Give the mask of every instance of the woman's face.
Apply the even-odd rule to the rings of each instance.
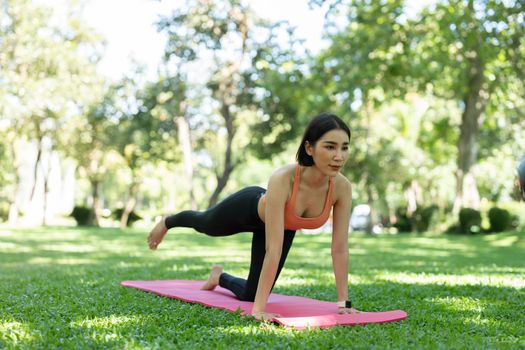
[[[338,172],[342,169],[348,158],[349,137],[346,132],[340,129],[334,129],[325,133],[313,146],[307,142],[306,147],[306,152],[314,159],[314,165],[327,175],[332,176],[336,176]]]

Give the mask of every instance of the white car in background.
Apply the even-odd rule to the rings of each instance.
[[[372,233],[381,233],[382,229],[381,225],[376,223],[378,221],[371,217],[371,209],[369,205],[365,204],[360,204],[355,206],[353,210],[351,215],[349,224],[352,231],[366,231],[370,224],[372,224]]]
[[[366,231],[368,227],[369,223],[371,219],[371,210],[369,205],[365,204],[361,204],[356,206],[355,206],[351,214],[350,221],[349,220],[350,231]],[[324,225],[319,228],[315,229],[303,229],[302,232],[306,234],[332,233],[332,217],[331,217]],[[382,229],[381,225],[377,224],[373,224],[372,229],[372,233],[381,233]],[[373,222],[377,222],[375,219]]]
[[[369,205],[365,204],[360,204],[355,206],[351,214],[350,221],[350,227],[354,230],[366,230],[369,224],[370,220],[370,214],[371,210]]]

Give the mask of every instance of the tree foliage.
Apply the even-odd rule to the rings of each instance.
[[[253,126],[252,149],[261,156],[267,155],[272,151],[282,151],[284,143],[297,134],[298,129],[290,127],[296,119],[298,108],[296,102],[300,95],[299,90],[294,91],[290,88],[294,83],[299,84],[302,76],[295,67],[296,62],[293,47],[283,50],[277,43],[277,36],[286,34],[281,27],[262,21],[241,1],[214,1],[192,0],[174,11],[171,16],[163,18],[159,23],[159,29],[167,33],[169,37],[165,55],[169,65],[179,74],[186,75],[189,68],[203,62],[203,58],[210,58],[213,64],[205,78],[201,78],[206,89],[206,94],[210,99],[205,102],[214,106],[211,114],[221,117],[220,128],[226,131],[226,142],[221,161],[222,165],[216,167],[217,187],[210,197],[209,206],[215,204],[235,168],[244,161],[245,155],[241,152],[235,152],[233,146],[239,127],[240,115],[248,110],[260,117],[261,121]],[[200,109],[205,113],[210,113],[210,107]],[[207,126],[213,129],[217,129],[216,123]],[[268,137],[268,127],[272,127],[272,131]]]
[[[525,3],[514,0],[441,0],[415,14],[408,11],[406,1],[311,0],[311,6],[326,10],[325,38],[330,44],[318,54],[308,53],[288,22],[273,23],[258,18],[242,0],[188,0],[175,6],[175,11],[159,20],[158,29],[168,37],[163,65],[155,82],[146,82],[140,68],[115,84],[103,80],[96,71],[101,54],[101,38],[81,22],[73,5],[62,25],[51,24],[52,9],[28,0],[8,0],[1,10],[0,42],[0,197],[14,203],[21,182],[16,173],[23,157],[13,146],[22,141],[36,145],[37,159],[31,171],[35,194],[37,177],[43,179],[46,194],[50,154],[59,153],[77,160],[80,176],[89,181],[90,190],[82,205],[91,205],[97,217],[104,197],[123,204],[121,222],[125,224],[145,191],[142,186],[150,170],[178,164],[192,184],[193,172],[201,183],[199,198],[209,194],[208,206],[216,202],[230,180],[239,179],[238,166],[248,161],[264,168],[264,161],[290,152],[290,146],[298,140],[310,117],[323,111],[333,112],[348,120],[352,130],[351,155],[346,173],[354,184],[354,201],[370,203],[386,217],[402,211],[409,221],[436,203],[442,213],[454,202],[475,203],[476,193],[493,202],[508,199],[515,160],[525,153],[524,83],[525,73]],[[185,188],[194,207],[193,187]],[[216,186],[209,192],[212,176]]]
[[[426,69],[419,69],[418,79],[422,90],[429,90],[432,94],[457,101],[462,109],[462,116],[459,130],[457,168],[456,174],[457,186],[455,206],[459,208],[463,201],[463,181],[478,160],[479,137],[481,128],[490,128],[496,110],[501,108],[502,98],[507,99],[512,85],[524,80],[519,78],[523,68],[523,43],[525,31],[524,17],[525,5],[519,1],[503,2],[492,0],[477,1],[469,0],[450,0],[445,2],[439,2],[433,7],[422,12],[420,20],[413,21],[415,50],[414,64]],[[511,104],[517,103],[513,97]],[[492,137],[492,143],[498,140]]]
[[[9,0],[2,9],[3,15],[0,30],[0,105],[3,105],[2,114],[5,127],[16,133],[16,139],[35,142],[37,146],[37,158],[34,164],[32,198],[35,194],[37,178],[40,174],[44,181],[44,221],[45,217],[51,154],[67,147],[70,135],[64,132],[72,118],[80,113],[84,105],[97,98],[101,81],[96,72],[99,44],[98,40],[73,12],[63,27],[51,24],[49,20],[53,13],[51,8],[26,0]]]
[[[397,188],[398,193],[414,180],[422,184],[428,193],[441,190],[446,177],[439,174],[456,171],[457,193],[461,198],[464,177],[478,161],[478,148],[482,156],[500,154],[498,148],[507,143],[510,135],[519,139],[522,134],[519,107],[524,101],[516,92],[522,83],[524,13],[523,4],[513,1],[506,3],[495,1],[440,1],[411,17],[407,17],[406,2],[398,0],[382,1],[338,1],[325,2],[311,1],[312,6],[328,5],[327,17],[329,21],[327,29],[330,46],[319,55],[314,66],[312,79],[325,94],[318,100],[318,106],[336,106],[340,114],[351,116],[355,139],[361,141],[354,145],[351,176],[372,199],[388,198],[387,189]],[[396,112],[386,106],[395,104],[397,99],[403,106]],[[458,160],[454,167],[449,160],[454,158]],[[517,143],[512,149],[520,149]],[[508,126],[502,131],[501,125]]]

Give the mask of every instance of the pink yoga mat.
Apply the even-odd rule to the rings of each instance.
[[[361,325],[371,323],[380,323],[400,321],[406,318],[407,314],[401,310],[397,310],[381,312],[363,312],[359,314],[353,314],[341,315],[337,313],[336,303],[317,300],[303,297],[289,296],[272,293],[269,298],[266,311],[282,315],[272,320],[281,325],[298,329],[303,329],[309,327],[318,327],[325,328],[340,325]],[[160,280],[158,281],[125,281],[120,284],[126,287],[130,287],[168,297],[234,312],[241,308],[243,315],[251,315],[253,302],[240,301],[228,290],[218,287],[213,291],[204,291],[199,289],[205,281],[175,280]]]

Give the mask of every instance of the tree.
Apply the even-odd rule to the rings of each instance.
[[[241,104],[247,108],[256,110],[260,117],[251,127],[251,141],[248,148],[258,159],[269,159],[284,151],[290,142],[294,141],[298,138],[311,117],[315,114],[313,101],[319,93],[310,87],[308,60],[309,53],[303,49],[302,41],[296,38],[293,28],[285,22],[279,22],[270,25],[264,29],[265,39],[255,45],[251,67],[245,73],[246,88],[240,100]]]
[[[33,173],[34,178],[31,199],[35,196],[38,178],[43,179],[43,223],[45,224],[47,204],[48,182],[51,169],[50,156],[60,149],[63,139],[68,137],[62,133],[64,126],[70,118],[81,110],[84,104],[95,98],[100,81],[95,71],[95,65],[98,59],[97,52],[98,39],[78,20],[78,16],[73,12],[69,13],[68,22],[62,27],[50,25],[48,21],[52,13],[51,9],[25,0],[10,0],[2,9],[4,17],[0,31],[0,64],[3,78],[0,83],[5,86],[2,102],[9,106],[8,110],[17,112],[5,117],[19,138],[35,142],[37,150]]]
[[[115,149],[121,156],[130,173],[130,181],[120,221],[121,228],[127,226],[129,217],[135,208],[142,177],[142,170],[146,164],[156,162],[160,160],[167,161],[178,161],[178,151],[175,132],[175,126],[172,120],[166,117],[165,113],[159,113],[156,108],[163,97],[161,93],[163,84],[149,83],[141,87],[139,80],[140,70],[134,77],[126,78],[116,88],[116,96],[113,102],[115,107],[113,115],[109,116],[117,121],[111,127],[110,131]]]
[[[10,204],[16,200],[16,194],[14,191],[14,187],[19,180],[18,177],[17,160],[14,153],[14,148],[10,146],[10,143],[14,141],[15,137],[14,133],[10,130],[4,130],[0,125],[0,139],[2,140],[0,143],[0,220],[4,221],[9,218]]]
[[[222,119],[226,130],[226,149],[224,150],[223,165],[216,175],[217,185],[209,201],[209,206],[214,205],[235,168],[241,160],[234,160],[232,145],[237,131],[236,122],[237,111],[236,107],[238,96],[242,87],[242,80],[241,71],[249,53],[249,37],[251,29],[250,14],[247,8],[238,1],[218,1],[195,0],[187,1],[184,9],[175,10],[171,16],[163,18],[159,23],[159,28],[169,34],[169,40],[166,49],[166,57],[176,65],[179,72],[183,70],[185,66],[204,56],[213,57],[214,65],[210,75],[207,79],[206,85],[210,92],[210,96],[216,103],[218,113]]]
[[[413,22],[415,50],[414,55],[414,64],[420,67],[419,72],[421,90],[431,89],[432,94],[457,101],[462,110],[458,144],[458,152],[456,176],[456,195],[454,203],[455,211],[459,211],[462,205],[477,206],[477,189],[473,172],[473,165],[478,161],[478,140],[481,127],[493,117],[492,110],[507,98],[510,86],[517,80],[523,81],[523,73],[525,26],[523,16],[525,12],[525,3],[518,1],[503,2],[494,0],[475,1],[471,0],[451,0],[443,2],[438,2],[433,8],[423,11],[421,18]],[[464,188],[466,181],[472,184],[470,193],[466,193]]]
[[[195,210],[197,207],[194,191],[193,178],[194,171],[193,162],[193,151],[194,147],[192,139],[192,132],[189,120],[191,119],[190,111],[192,106],[198,98],[190,98],[187,78],[181,71],[177,71],[172,77],[168,74],[159,77],[159,81],[152,85],[152,92],[157,94],[156,103],[152,104],[153,107],[151,113],[158,116],[162,120],[172,120],[176,129],[179,149],[182,153],[186,183],[186,189],[188,194],[190,207]]]
[[[413,180],[406,178],[409,174],[414,177],[418,175],[404,170],[401,163],[405,152],[402,148],[411,142],[395,144],[396,136],[402,135],[405,125],[413,125],[418,129],[420,115],[414,115],[416,123],[403,123],[404,116],[399,113],[400,122],[392,123],[382,118],[387,117],[381,113],[382,106],[395,99],[403,99],[411,86],[398,78],[402,75],[409,75],[409,40],[405,26],[403,0],[389,0],[384,2],[374,1],[365,2],[361,1],[333,2],[327,17],[338,16],[338,22],[343,15],[347,23],[341,28],[333,23],[329,47],[319,54],[312,69],[311,85],[321,92],[316,102],[319,108],[331,108],[341,115],[352,118],[351,126],[355,142],[351,142],[352,153],[350,178],[358,185],[355,192],[373,208],[378,201],[388,208],[386,192],[389,185],[395,181],[402,183],[409,183]],[[344,14],[337,12],[342,8]]]
[[[65,148],[65,154],[76,160],[78,168],[83,177],[87,178],[91,186],[91,216],[87,222],[99,225],[101,217],[101,198],[102,194],[101,189],[105,176],[110,169],[112,156],[115,152],[113,142],[113,136],[114,126],[118,119],[112,118],[117,114],[115,103],[115,90],[111,86],[106,93],[99,101],[95,101],[92,105],[88,107],[86,113],[77,115],[69,125],[73,129],[68,132],[69,135],[73,135],[69,143],[69,147]]]
[[[166,50],[167,63],[178,72],[186,73],[197,64],[203,64],[204,59],[211,58],[213,64],[205,78],[200,77],[207,91],[205,103],[213,107],[222,120],[222,126],[226,132],[226,140],[222,158],[222,164],[216,171],[217,185],[209,200],[209,207],[216,203],[236,167],[243,162],[244,157],[243,153],[235,153],[233,147],[238,128],[239,115],[247,110],[264,114],[262,124],[253,129],[257,135],[268,120],[272,119],[271,125],[275,126],[275,121],[283,120],[288,111],[294,116],[296,111],[278,107],[276,91],[271,95],[260,95],[268,93],[268,89],[264,90],[257,80],[263,75],[268,83],[274,78],[273,88],[277,88],[278,77],[269,72],[269,67],[275,67],[275,57],[281,55],[273,48],[268,46],[269,42],[275,43],[277,39],[268,37],[274,34],[271,29],[272,25],[256,18],[248,7],[240,0],[231,1],[187,0],[184,8],[174,11],[172,15],[159,21],[159,28],[170,36]],[[287,122],[288,126],[281,124],[273,130],[285,131],[289,134],[291,122]],[[205,126],[213,130],[218,130],[211,116]],[[210,113],[210,107],[201,107],[201,112]],[[286,63],[282,59],[277,65],[280,70]],[[290,77],[290,73],[280,71],[283,76]],[[278,111],[276,118],[269,114]],[[253,137],[256,144],[261,139]],[[268,137],[263,143],[269,142]]]
[[[407,17],[403,1],[329,1],[328,18],[340,16],[330,23],[341,23],[342,18],[346,20],[342,30],[337,24],[333,24],[329,37],[333,44],[319,56],[317,68],[318,80],[326,85],[326,98],[320,103],[341,105],[342,114],[356,115],[354,126],[357,136],[364,140],[363,150],[357,152],[357,157],[364,156],[365,161],[359,164],[359,178],[368,178],[375,162],[384,165],[385,160],[370,152],[375,141],[370,138],[370,127],[376,127],[369,115],[380,105],[396,99],[405,100],[404,95],[416,93],[421,97],[430,96],[431,106],[436,100],[456,104],[444,115],[432,117],[433,110],[425,112],[424,128],[415,146],[421,147],[436,166],[445,166],[444,155],[457,157],[455,207],[463,203],[463,183],[470,181],[470,188],[476,189],[472,168],[478,158],[478,139],[480,132],[488,136],[481,144],[488,151],[501,142],[505,134],[497,125],[516,123],[523,101],[516,92],[523,83],[523,36],[524,27],[522,2],[502,3],[498,1],[442,1],[411,18]],[[452,153],[448,144],[456,143],[456,151]],[[416,129],[419,124],[417,119],[409,118]],[[456,118],[454,111],[462,111]],[[320,1],[311,1],[319,6]],[[332,78],[326,83],[326,77]]]

